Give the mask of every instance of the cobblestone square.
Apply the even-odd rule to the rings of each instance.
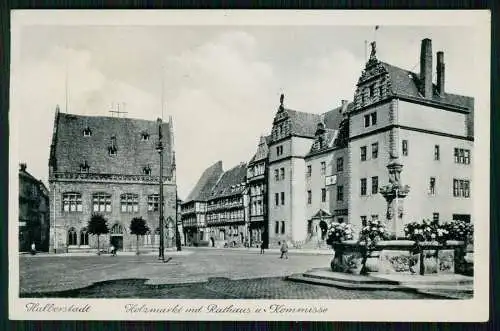
[[[297,254],[291,253],[289,259],[280,259],[278,253],[269,251],[262,255],[256,250],[245,250],[189,249],[180,254],[170,254],[171,260],[166,263],[160,263],[156,256],[150,255],[112,257],[108,255],[94,256],[20,256],[20,297],[125,298],[239,299],[415,299],[428,297],[419,294],[393,291],[362,291],[342,289],[331,287],[290,282],[283,278],[295,273],[301,273],[311,268],[328,266],[332,255]]]

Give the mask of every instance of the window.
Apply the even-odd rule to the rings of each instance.
[[[307,165],[307,170],[306,175],[307,177],[311,177],[312,173],[312,167],[311,165]]]
[[[89,235],[87,229],[88,228],[83,228],[80,233],[80,245],[89,245]]]
[[[122,194],[120,200],[121,208],[121,212],[128,212],[126,213],[138,212],[139,207],[138,200],[138,195],[136,194]]]
[[[377,194],[378,192],[378,176],[374,176],[373,178],[372,176],[372,194]]]
[[[324,175],[325,175],[326,171],[326,162],[322,161],[324,162],[321,162],[321,174]]]
[[[343,187],[344,186],[340,185],[338,186],[337,187],[337,201],[342,201],[343,199]]]
[[[275,234],[279,234],[279,221],[276,221],[275,224]]]
[[[371,118],[371,125],[376,125],[377,123],[377,113],[375,112],[370,114]]]
[[[283,221],[281,221],[281,234],[285,234],[285,222]]]
[[[455,148],[454,151],[455,163],[466,164],[470,164],[470,150]]]
[[[362,178],[360,181],[361,189],[361,196],[365,196],[367,193],[367,182],[366,178]]]
[[[86,160],[84,162],[80,164],[80,172],[86,172],[88,173],[90,168]]]
[[[88,126],[83,130],[83,135],[84,137],[88,137],[92,135],[92,132]]]
[[[155,212],[159,211],[159,194],[152,194],[148,196],[148,212]]]
[[[68,231],[68,241],[67,239],[68,246],[72,246],[77,245],[77,233],[75,229],[76,228],[71,227]]]
[[[429,184],[429,194],[434,195],[435,193],[435,184],[436,180],[435,177],[430,177]]]
[[[403,156],[408,156],[408,140],[402,140],[402,152]]]
[[[362,226],[366,226],[367,224],[367,217],[365,216],[360,216],[361,220],[361,222]]]
[[[312,203],[312,192],[313,191],[309,190],[307,192],[307,203],[310,204]]]
[[[470,182],[469,180],[457,179],[453,179],[453,196],[456,197],[462,197],[469,198],[470,196]]]
[[[467,223],[469,223],[471,222],[471,218],[470,214],[452,214],[452,220],[463,221]]]
[[[278,206],[279,204],[279,193],[275,193],[275,205]]]
[[[326,190],[327,189],[323,188],[321,190],[321,200],[322,202],[326,202]]]
[[[278,181],[279,179],[279,169],[275,169],[274,172],[275,181]]]
[[[82,198],[80,193],[64,193],[62,197],[63,197],[63,201],[62,208],[63,206],[63,211],[68,212],[82,212]]]
[[[149,139],[149,133],[145,132],[142,132],[141,135],[141,141],[148,141]]]
[[[376,159],[378,156],[378,141],[377,143],[373,143],[371,147],[372,147],[372,159]]]
[[[367,148],[366,146],[362,146],[361,148],[360,146],[361,161],[366,161],[366,156]]]
[[[437,212],[433,213],[433,223],[438,224],[439,224],[439,213],[435,213]]]
[[[339,172],[343,171],[344,165],[343,158],[341,157],[339,158],[337,158],[337,172]]]
[[[116,223],[116,224],[113,225],[110,230],[110,234],[119,234],[117,235],[123,234],[123,228],[121,224]]]
[[[370,125],[370,115],[364,115],[364,125],[365,127],[369,127]]]
[[[93,194],[92,199],[93,211],[96,212],[111,212],[111,196],[110,194],[102,193],[95,193],[97,194]]]
[[[343,218],[342,217],[338,217],[337,220],[338,223],[343,223]]]
[[[369,86],[369,96],[372,97],[375,95],[375,84],[373,84]]]
[[[279,156],[283,154],[283,146],[278,146],[276,147],[277,155]]]
[[[284,205],[285,203],[285,196],[284,192],[281,192],[281,204]]]
[[[280,174],[281,180],[284,180],[285,178],[285,169],[283,168],[280,169]]]
[[[379,98],[382,98],[383,96],[383,90],[384,92],[383,88],[383,85],[379,85]]]
[[[440,150],[439,145],[435,145],[434,148],[434,160],[440,160]]]
[[[151,175],[151,167],[148,165],[144,167],[143,170],[143,174],[147,175]]]

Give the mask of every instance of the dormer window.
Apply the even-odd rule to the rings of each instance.
[[[141,132],[141,141],[148,141],[150,136],[149,133],[145,132]]]
[[[83,136],[86,137],[90,137],[92,133],[92,132],[88,126],[83,130]]]
[[[116,137],[114,136],[112,136],[111,139],[111,143],[108,149],[109,156],[115,156],[117,153],[116,141]]]
[[[375,95],[375,84],[373,84],[369,86],[369,96],[372,97]]]
[[[147,175],[151,175],[151,169],[150,165],[148,165],[144,167],[143,170],[143,174]]]
[[[89,166],[86,160],[84,162],[80,164],[80,172],[89,172],[90,167]]]

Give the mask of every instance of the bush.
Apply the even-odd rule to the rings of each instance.
[[[408,223],[404,228],[406,238],[417,242],[426,241],[433,241],[437,240],[438,242],[443,243],[448,240],[452,240],[463,241],[467,243],[472,242],[474,229],[472,224],[462,221],[455,220],[445,223],[442,225],[424,219],[422,223],[414,222]]]
[[[378,220],[370,220],[367,225],[363,227],[361,231],[360,230],[359,242],[366,244],[367,248],[371,248],[375,246],[378,241],[383,240],[387,240],[390,238],[390,234],[386,229],[384,224]]]

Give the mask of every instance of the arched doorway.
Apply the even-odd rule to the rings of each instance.
[[[123,228],[120,224],[116,223],[112,227],[110,231],[110,244],[115,247],[116,250],[123,250]]]

